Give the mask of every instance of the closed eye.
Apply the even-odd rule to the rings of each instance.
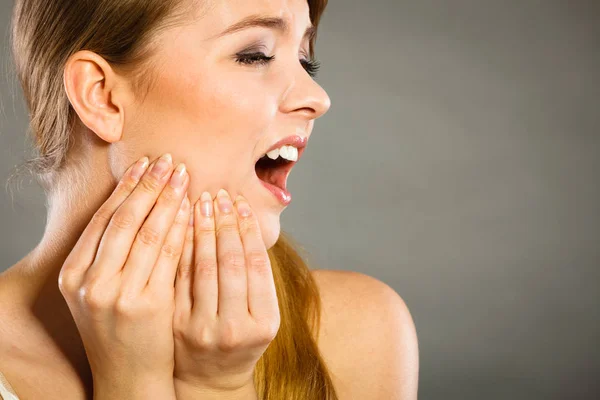
[[[253,52],[251,53],[238,53],[236,56],[236,62],[245,65],[260,65],[258,66],[267,65],[275,59],[275,56],[268,56],[262,52]],[[316,60],[306,59],[300,59],[300,62],[305,70],[313,79],[316,75],[320,67],[320,62]]]
[[[241,64],[251,65],[256,64],[262,65],[267,64],[273,60],[276,56],[267,56],[262,52],[254,52],[252,53],[238,53],[235,60]]]

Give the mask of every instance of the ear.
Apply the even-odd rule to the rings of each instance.
[[[120,78],[109,64],[101,57],[95,53],[84,50],[76,53],[69,58],[64,69],[63,80],[68,99],[81,120],[88,128],[105,141],[111,143],[119,141],[122,135],[125,118],[124,113],[124,107],[127,96],[126,86],[120,84]]]

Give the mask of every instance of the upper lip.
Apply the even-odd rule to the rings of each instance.
[[[298,160],[299,160],[303,151],[307,144],[308,137],[303,137],[299,135],[292,135],[282,139],[278,141],[263,153],[259,157],[255,162],[257,162],[261,158],[267,153],[271,151],[279,148],[285,145],[292,145],[298,149]]]

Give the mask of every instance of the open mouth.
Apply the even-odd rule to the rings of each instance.
[[[287,192],[286,184],[289,173],[296,162],[279,157],[275,161],[266,156],[259,159],[255,166],[255,170],[258,177],[262,181],[273,185]]]
[[[293,135],[282,139],[272,145],[270,149],[260,158],[255,162],[255,173],[265,188],[269,191],[279,200],[282,205],[287,206],[291,201],[291,195],[287,190],[287,179],[291,170],[300,158],[305,149],[307,141],[307,137],[303,137],[299,135]]]

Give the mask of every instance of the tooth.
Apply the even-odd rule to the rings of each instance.
[[[275,160],[279,157],[280,153],[280,149],[275,149],[267,153],[267,155],[270,159]]]
[[[280,156],[283,158],[288,159],[289,150],[288,146],[282,146],[280,150]]]
[[[292,147],[293,151],[292,157],[292,161],[297,161],[298,159],[298,149],[294,147]]]
[[[286,158],[290,161],[294,161],[295,154],[295,150],[297,150],[292,146],[288,146],[288,158]]]

